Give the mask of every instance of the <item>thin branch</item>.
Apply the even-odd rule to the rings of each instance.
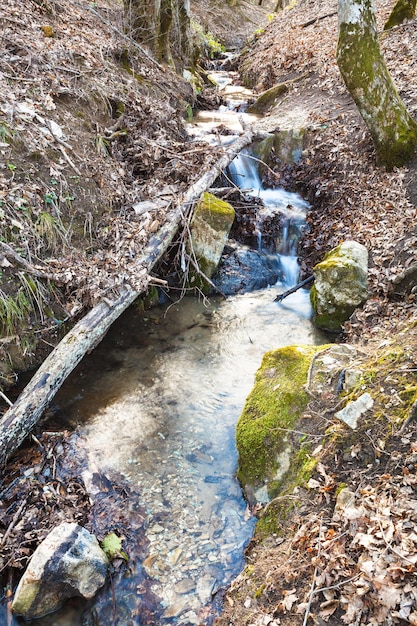
[[[280,294],[273,300],[276,302],[280,302],[288,296],[295,292],[306,285],[314,281],[315,279],[314,275],[310,276],[281,294]]]
[[[317,594],[321,592],[337,589],[355,580],[361,576],[363,572],[359,572],[350,578],[333,585],[316,589],[316,590],[312,593]]]
[[[316,565],[314,570],[312,583],[311,583],[309,600],[307,605],[305,614],[303,622],[303,626],[306,626],[309,617],[311,605],[313,599],[316,580],[317,575],[318,571],[318,565]],[[322,520],[320,517],[320,525],[318,539],[318,550],[317,559],[318,561],[321,554],[321,538],[322,524]]]
[[[56,277],[54,275],[37,269],[33,266],[25,259],[18,254],[13,248],[6,243],[0,241],[0,250],[2,250],[4,255],[11,258],[20,265],[26,270],[30,273],[39,278],[42,278],[48,280],[56,280]]]
[[[21,514],[27,502],[27,499],[24,499],[15,514],[5,533],[0,542],[0,547],[4,546],[9,536],[13,529],[16,525],[19,520]]]
[[[301,25],[302,28],[305,28],[315,23],[323,20],[327,18],[335,16],[339,12],[335,11],[328,14],[318,17],[312,19],[308,21]]]
[[[13,404],[5,394],[1,391],[0,390],[0,395],[7,404],[11,407],[13,406]]]

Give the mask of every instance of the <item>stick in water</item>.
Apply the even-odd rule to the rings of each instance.
[[[285,298],[291,294],[297,291],[297,290],[314,281],[314,275],[312,275],[307,278],[288,290],[277,296],[273,301],[280,302]]]

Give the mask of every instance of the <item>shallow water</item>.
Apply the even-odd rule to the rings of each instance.
[[[317,343],[322,339],[309,322],[310,308],[307,292],[301,291],[287,298],[283,304],[273,303],[274,298],[282,289],[277,287],[228,299],[210,298],[210,305],[188,297],[173,306],[153,309],[142,317],[132,309],[118,321],[104,341],[83,363],[70,378],[56,398],[60,410],[77,429],[85,443],[89,465],[85,477],[96,471],[104,472],[110,479],[119,473],[140,492],[140,503],[147,511],[146,528],[150,548],[145,562],[148,573],[154,580],[152,587],[168,616],[175,614],[177,624],[201,624],[199,612],[219,588],[228,584],[242,568],[244,547],[251,537],[255,520],[248,515],[235,474],[237,462],[234,433],[236,423],[264,352],[270,349],[294,343]]]

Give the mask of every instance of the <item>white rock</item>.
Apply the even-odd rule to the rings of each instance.
[[[12,610],[15,614],[20,615],[27,619],[37,618],[57,610],[68,598],[76,596],[87,598],[92,598],[104,583],[107,575],[108,559],[98,543],[97,539],[84,528],[75,523],[64,522],[50,532],[44,541],[37,548],[17,588],[12,605]]]
[[[345,407],[336,413],[335,412],[335,417],[341,420],[353,429],[357,428],[357,423],[360,416],[373,407],[374,402],[372,398],[369,393],[363,393],[357,400],[349,402]]]

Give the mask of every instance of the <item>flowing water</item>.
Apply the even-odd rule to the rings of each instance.
[[[296,238],[308,205],[299,196],[280,190],[263,189],[257,173],[256,162],[245,152],[235,160],[230,172],[235,182],[263,198],[265,205],[264,214],[285,213],[288,217],[279,245],[285,281],[267,289],[224,299],[211,296],[209,304],[190,297],[170,306],[164,304],[141,315],[133,307],[118,320],[101,344],[82,363],[68,380],[55,400],[66,424],[75,430],[74,445],[81,446],[86,459],[82,475],[88,485],[94,475],[104,476],[137,494],[138,504],[144,509],[145,551],[141,562],[131,562],[127,572],[115,580],[113,600],[110,586],[105,592],[113,617],[107,621],[98,605],[89,608],[89,615],[96,614],[96,621],[83,621],[83,608],[36,621],[38,625],[128,624],[209,624],[212,595],[228,585],[242,568],[244,548],[251,538],[255,521],[248,510],[235,477],[237,462],[235,427],[263,355],[268,350],[295,343],[320,343],[323,339],[311,325],[308,293],[301,289],[279,304],[273,302],[277,294],[297,281]],[[145,618],[137,607],[145,602],[153,617]],[[262,214],[259,218],[259,247],[262,248]],[[147,597],[140,592],[143,580],[148,580]],[[211,121],[205,129],[210,133],[213,129]]]

